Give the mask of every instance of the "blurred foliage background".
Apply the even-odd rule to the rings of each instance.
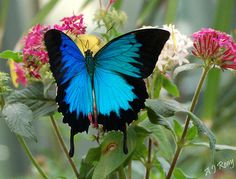
[[[145,25],[161,26],[167,23],[175,24],[179,30],[189,36],[194,32],[204,27],[210,27],[224,31],[236,37],[236,0],[134,0],[117,0],[116,6],[126,12],[128,20],[123,31],[126,32]],[[87,33],[91,33],[94,29],[93,19],[95,11],[99,6],[99,0],[72,0],[68,1],[58,0],[0,0],[0,51],[8,49],[17,49],[19,41],[23,33],[27,31],[29,27],[37,23],[43,23],[48,24],[57,22],[65,16],[71,16],[73,13],[84,14],[87,27]],[[236,146],[235,131],[236,133],[236,74],[231,72],[220,73],[218,69],[210,72],[205,88],[204,93],[200,98],[199,104],[197,108],[197,114],[213,131],[216,135],[218,144],[226,144]],[[52,175],[60,173],[69,177],[74,175],[69,170],[65,170],[67,162],[58,145],[48,118],[33,122],[38,138],[38,143],[28,141],[29,145],[37,159],[47,172],[48,169]],[[28,159],[18,143],[14,134],[11,133],[3,120],[0,120],[0,178],[25,178],[35,171],[30,166]],[[187,174],[204,176],[204,169],[209,167],[209,159],[210,151],[205,148],[190,147],[183,151],[186,154],[181,156],[178,164]],[[182,73],[175,81],[180,89],[181,95],[180,101],[188,103],[191,99],[200,74],[197,69],[196,71]],[[84,140],[85,135],[81,134],[76,138],[79,152],[76,156],[79,162],[82,157],[94,143]],[[216,154],[216,161],[226,161],[232,159],[236,162],[236,156],[235,152],[223,151]],[[219,170],[213,178],[236,178],[236,168],[225,170]],[[5,60],[0,60],[0,71],[9,72],[9,67]],[[68,127],[60,122],[57,122],[65,137],[69,135],[69,131]],[[134,178],[142,178],[143,174],[138,171],[140,166],[134,166]]]

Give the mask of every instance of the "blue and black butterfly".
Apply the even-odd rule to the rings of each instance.
[[[56,100],[59,106],[58,111],[63,113],[63,122],[68,124],[71,128],[70,146],[71,145],[69,154],[72,157],[74,153],[74,144],[73,139],[75,134],[79,132],[87,131],[90,124],[91,118],[93,123],[102,124],[105,131],[116,130],[121,130],[124,134],[124,143],[123,145],[124,153],[128,152],[126,144],[126,125],[137,119],[137,113],[144,107],[144,103],[148,96],[146,89],[145,83],[143,79],[148,77],[153,71],[159,55],[170,35],[169,31],[154,28],[142,29],[130,32],[114,39],[109,42],[94,55],[91,49],[84,52],[84,56],[73,40],[64,33],[57,30],[51,30],[47,31],[44,38],[49,57],[50,68],[56,81],[58,87]]]

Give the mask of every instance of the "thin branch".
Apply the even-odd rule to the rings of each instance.
[[[50,117],[52,124],[54,130],[57,138],[64,153],[65,153],[67,160],[68,158],[69,163],[75,174],[77,179],[81,178],[80,177],[79,172],[78,172],[74,162],[70,157],[68,151],[61,135],[58,128],[54,118],[51,114]]]
[[[189,115],[186,117],[184,129],[180,140],[178,144],[177,149],[176,151],[173,159],[169,170],[167,175],[166,179],[170,179],[175,167],[180,154],[185,143],[185,138],[187,134],[189,124],[191,119]],[[203,84],[203,83],[206,78],[208,72],[210,68],[209,66],[206,66],[203,70],[202,74],[199,81],[197,88],[193,97],[192,102],[190,108],[190,112],[193,112],[195,108],[201,91]]]
[[[34,158],[28,147],[23,138],[24,137],[20,137],[22,136],[16,134],[16,136],[19,142],[27,155],[32,163],[38,171],[39,173],[42,177],[42,178],[47,179],[48,179],[48,178],[45,173],[44,173],[42,169],[35,159]]]
[[[132,179],[132,160],[130,160],[128,164],[128,179]]]
[[[149,179],[150,175],[150,171],[152,166],[151,156],[152,150],[152,140],[149,136],[148,145],[148,156],[146,164],[146,174],[145,179]]]

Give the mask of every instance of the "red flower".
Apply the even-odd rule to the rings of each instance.
[[[236,45],[233,40],[231,36],[223,32],[222,32],[212,29],[208,28],[210,29],[203,29],[193,34],[194,43],[193,44],[194,48],[192,51],[193,55],[197,57],[201,58],[205,60],[209,60],[212,64],[216,65],[224,69],[229,68],[236,69]]]

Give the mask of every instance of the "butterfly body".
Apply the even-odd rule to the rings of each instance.
[[[91,49],[85,51],[83,55],[75,43],[67,35],[60,31],[56,30],[49,30],[45,35],[45,43],[49,56],[50,68],[56,81],[58,87],[56,100],[59,106],[58,111],[64,115],[63,122],[68,123],[71,128],[71,151],[73,151],[73,136],[79,132],[87,131],[91,121],[96,122],[102,125],[105,131],[114,130],[120,130],[124,132],[124,139],[126,138],[126,125],[137,119],[137,113],[144,107],[144,103],[148,96],[144,80],[143,79],[147,77],[152,73],[159,55],[165,43],[169,37],[169,32],[159,29],[152,28],[133,31],[118,37],[109,42],[94,55]],[[124,140],[124,153],[127,152],[126,144]],[[90,120],[91,115],[95,120]],[[74,152],[70,152],[72,156]]]
[[[93,52],[89,49],[85,51],[85,57],[86,67],[91,79],[93,79],[94,72],[95,68],[95,60],[93,56]]]

